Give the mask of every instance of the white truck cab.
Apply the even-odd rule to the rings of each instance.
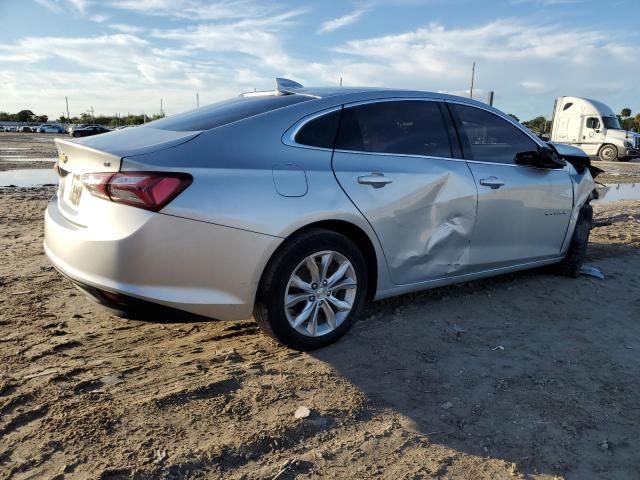
[[[605,161],[627,161],[640,156],[640,135],[625,131],[620,125],[618,118],[611,108],[599,101],[578,97],[563,96],[556,99],[554,107],[551,137],[552,142],[572,145],[581,149],[589,156],[596,156]]]

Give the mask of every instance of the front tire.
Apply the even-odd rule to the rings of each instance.
[[[618,151],[615,145],[605,144],[600,150],[598,154],[600,160],[605,161],[616,161],[618,157]]]
[[[313,229],[290,240],[272,259],[266,269],[259,288],[253,315],[262,330],[281,344],[299,350],[311,350],[329,345],[337,340],[349,330],[359,314],[365,301],[368,284],[367,270],[362,252],[347,237],[332,231],[321,229]]]

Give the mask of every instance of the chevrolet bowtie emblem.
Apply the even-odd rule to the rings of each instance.
[[[59,157],[62,162],[65,163],[68,161],[68,157],[65,153],[61,153]]]

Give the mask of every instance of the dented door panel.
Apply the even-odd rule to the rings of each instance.
[[[356,206],[372,226],[381,243],[393,283],[399,285],[470,272],[470,243],[475,223],[477,200],[475,183],[467,165],[464,161],[439,158],[335,151],[333,165],[339,183]],[[372,184],[379,175],[383,175],[383,182]]]
[[[478,209],[476,226],[472,241],[472,253],[471,262],[480,270],[487,270],[533,260],[559,256],[573,209],[573,186],[567,169],[546,169],[507,164],[496,164],[477,162],[468,162],[478,187]],[[503,184],[498,187],[484,184],[483,179],[496,178]]]

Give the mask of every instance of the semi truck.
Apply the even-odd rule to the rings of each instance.
[[[592,157],[597,157],[603,161],[628,161],[634,158],[640,158],[640,137],[637,133],[625,131],[621,126],[618,118],[611,108],[601,102],[587,98],[564,96],[557,98],[554,105],[551,136],[551,142],[568,144],[579,148]]]

